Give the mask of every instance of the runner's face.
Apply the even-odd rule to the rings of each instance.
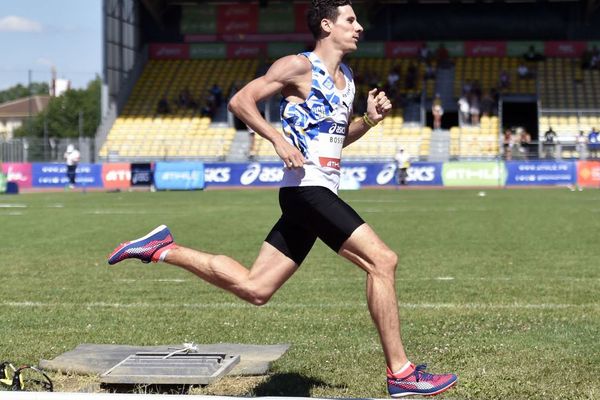
[[[362,26],[358,23],[357,18],[351,6],[349,5],[338,7],[339,14],[337,19],[331,26],[331,34],[334,40],[343,51],[348,52],[356,50],[359,37],[363,30]]]

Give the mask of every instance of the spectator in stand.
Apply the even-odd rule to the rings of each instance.
[[[479,98],[475,93],[471,93],[470,97],[469,98],[469,115],[470,113],[471,124],[475,126],[479,125],[480,119],[480,103]]]
[[[397,171],[397,181],[399,185],[407,185],[407,178],[408,174],[407,171],[410,166],[410,155],[401,147],[396,154],[394,158],[396,163]]]
[[[217,83],[214,83],[210,90],[209,89],[210,93],[214,96],[215,107],[218,108],[221,106],[223,97],[223,93],[221,88],[219,87]]]
[[[551,126],[550,126],[548,130],[544,133],[544,154],[545,158],[554,158],[555,156],[555,148],[557,135],[555,131],[553,130]]]
[[[431,62],[429,62],[425,64],[424,77],[425,80],[431,80],[429,79],[435,80],[436,76],[436,70],[434,66],[433,66]]]
[[[440,130],[442,125],[442,117],[444,113],[444,110],[442,106],[442,101],[440,95],[441,94],[436,94],[434,99],[432,103],[433,128],[435,130]]]
[[[466,96],[466,94],[464,94],[458,99],[459,122],[460,126],[462,126],[470,123],[470,107],[469,102]]]
[[[167,114],[171,112],[170,106],[168,100],[167,95],[165,92],[162,97],[159,100],[157,106],[157,113],[160,114]]]
[[[504,159],[508,161],[512,160],[513,135],[512,131],[510,128],[506,128],[504,132],[503,140],[504,158]]]
[[[188,87],[186,87],[179,93],[177,101],[177,104],[179,107],[186,108],[196,109],[198,106],[191,95],[190,91]]]
[[[216,112],[216,107],[215,98],[213,94],[209,93],[210,94],[206,97],[205,102],[202,108],[201,109],[201,115],[210,117],[212,119],[214,116]]]
[[[391,87],[395,87],[400,78],[400,70],[399,66],[394,66],[390,71],[387,77],[387,82],[390,88]]]
[[[492,115],[497,116],[498,114],[499,102],[500,98],[500,94],[496,88],[491,88],[490,91],[490,95],[493,101],[492,114]]]
[[[585,134],[581,129],[576,139],[576,148],[580,160],[585,160],[587,157],[587,138]]]
[[[541,54],[536,51],[534,46],[530,45],[527,52],[523,54],[523,58],[528,62],[534,62],[543,60],[544,58]]]
[[[600,149],[600,134],[594,126],[589,133],[587,139],[588,150],[588,154],[589,158],[593,158],[594,159],[598,158],[599,153]]]
[[[494,115],[494,101],[492,97],[489,92],[486,91],[482,97],[480,107],[481,105],[481,114],[484,116],[489,117],[493,115]]]
[[[502,70],[499,77],[499,82],[500,88],[501,90],[508,89],[510,86],[510,77],[507,71],[506,70]]]
[[[517,73],[519,78],[522,79],[529,79],[533,77],[533,73],[532,72],[524,62],[522,62],[518,65],[517,69]]]
[[[411,90],[416,88],[417,77],[418,73],[417,68],[415,64],[411,62],[408,67],[407,70],[405,78],[405,89]]]
[[[438,67],[444,69],[449,68],[452,66],[452,62],[450,60],[449,53],[447,49],[444,44],[445,43],[440,43],[436,51],[436,58]]]
[[[424,41],[419,50],[419,60],[422,62],[427,63],[425,62],[430,62],[432,58],[432,53],[428,46],[426,42],[425,43]]]
[[[519,135],[519,142],[520,146],[519,150],[522,156],[526,159],[530,158],[531,142],[531,136],[525,128],[522,127],[518,129]]]

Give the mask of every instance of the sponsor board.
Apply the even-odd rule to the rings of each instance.
[[[59,188],[67,186],[69,182],[67,175],[67,168],[65,164],[47,163],[32,163],[32,186],[43,188]],[[103,188],[102,173],[102,164],[92,164],[82,163],[77,166],[76,173],[76,186],[86,188]]]
[[[102,179],[104,188],[109,189],[126,189],[131,187],[131,164],[127,163],[106,163],[102,165]]]
[[[577,163],[577,181],[578,185],[585,187],[600,187],[600,161],[581,161]]]
[[[508,173],[506,185],[567,185],[575,183],[576,179],[576,163],[572,161],[531,161],[527,162],[509,161],[506,164]]]
[[[587,47],[587,43],[583,41],[549,41],[545,43],[544,54],[549,57],[577,57],[581,56]]]
[[[385,53],[387,58],[406,57],[417,57],[422,46],[424,42],[420,41],[416,41],[412,42],[406,41],[408,42],[385,42]]]
[[[154,59],[189,59],[189,44],[167,43],[151,43],[149,46],[149,58]]]
[[[443,185],[451,187],[468,186],[503,186],[506,180],[506,169],[504,163],[490,162],[452,162],[448,163],[443,163],[442,172]]]
[[[244,58],[252,58],[261,57],[267,54],[267,43],[231,43],[227,45],[227,58],[237,59]]]
[[[469,57],[504,57],[507,52],[507,43],[503,41],[465,41],[465,55]]]
[[[234,6],[226,5],[222,5],[218,6],[217,26],[217,32],[223,34],[235,34],[256,33],[258,26],[258,4],[247,4],[239,3]]]
[[[28,188],[32,187],[32,167],[30,163],[3,163],[1,172],[5,174],[8,182],[13,182],[18,184],[19,188]]]
[[[132,163],[130,168],[131,170],[131,186],[150,186],[153,182],[153,178],[152,163]]]
[[[157,190],[188,190],[203,189],[205,185],[205,177],[204,164],[201,162],[159,162],[155,164],[154,177],[154,183]]]

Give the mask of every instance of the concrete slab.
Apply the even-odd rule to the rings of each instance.
[[[182,344],[150,346],[111,345],[105,344],[80,344],[74,349],[64,353],[51,360],[40,360],[39,366],[46,370],[88,375],[99,375],[111,368],[129,356],[138,352],[170,352],[178,348],[183,348]],[[241,359],[240,363],[231,370],[228,375],[240,375],[249,376],[266,374],[269,370],[272,362],[280,358],[289,348],[290,344],[262,345],[221,343],[217,344],[195,344],[199,353],[219,353],[240,355]]]

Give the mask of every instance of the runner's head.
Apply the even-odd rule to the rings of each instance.
[[[351,7],[351,0],[312,0],[312,5],[307,15],[307,21],[308,27],[315,39],[319,40],[331,31],[331,24],[335,24],[341,12],[351,13],[355,23],[358,27],[358,33],[362,32],[362,28],[356,21],[356,17]],[[345,11],[344,8],[350,9]]]

